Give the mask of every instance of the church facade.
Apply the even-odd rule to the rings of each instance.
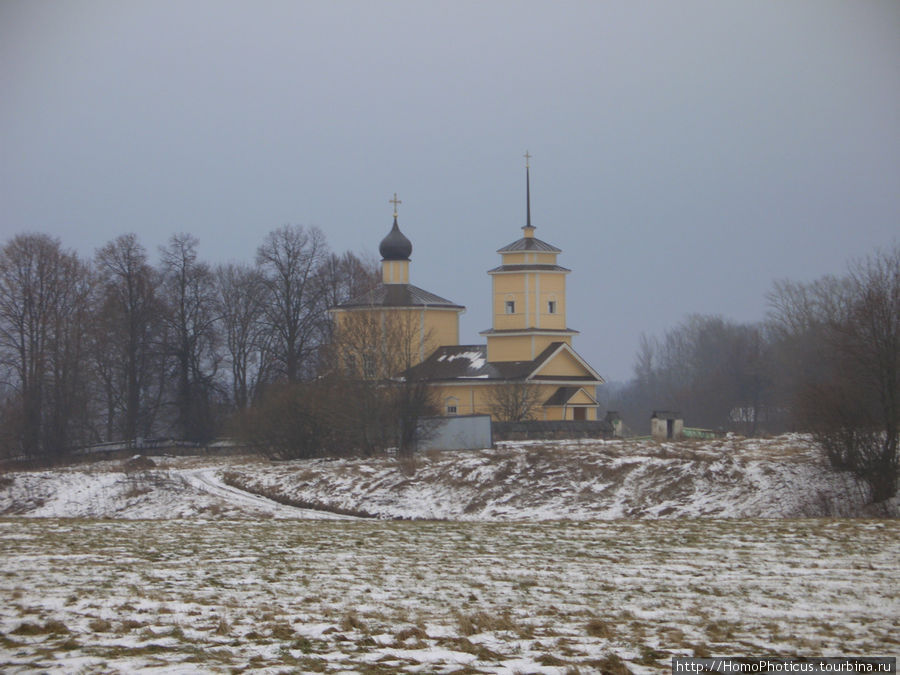
[[[536,237],[530,214],[530,176],[526,165],[527,216],[521,237],[499,249],[500,265],[488,271],[491,281],[492,327],[479,333],[485,338],[485,344],[459,345],[459,316],[466,308],[409,283],[412,244],[399,229],[395,198],[394,224],[378,248],[382,258],[382,282],[368,293],[332,309],[338,329],[360,319],[382,326],[403,325],[402,349],[408,352],[407,365],[398,376],[426,382],[433,389],[443,415],[489,414],[498,421],[541,420],[597,420],[598,405],[594,392],[604,378],[573,349],[572,340],[578,333],[567,325],[566,278],[570,271],[557,263],[561,250]]]

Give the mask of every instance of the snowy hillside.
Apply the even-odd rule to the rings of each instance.
[[[807,517],[825,515],[877,515],[864,511],[865,488],[849,475],[830,470],[812,442],[804,436],[790,435],[768,440],[731,437],[713,441],[689,441],[661,444],[650,441],[543,441],[499,443],[496,449],[471,452],[433,453],[415,458],[414,466],[404,469],[394,459],[323,461],[237,466],[224,476],[232,485],[294,503],[325,503],[346,510],[356,509],[382,517],[466,520],[520,520],[709,517]]]
[[[474,520],[524,520],[704,517],[784,517],[884,515],[865,506],[865,489],[849,475],[830,471],[808,437],[790,435],[768,440],[737,438],[660,444],[649,441],[570,441],[501,443],[494,449],[470,452],[428,453],[405,465],[389,457],[339,460],[313,460],[275,463],[257,458],[155,458],[156,466],[126,473],[122,462],[107,462],[52,471],[9,473],[0,478],[0,514],[45,517],[167,518],[172,517],[266,517],[285,518],[340,517],[326,510],[391,518]]]
[[[155,459],[156,466],[139,471],[124,471],[124,462],[107,462],[49,471],[10,473],[0,477],[0,515],[22,515],[36,517],[67,517],[153,519],[196,517],[216,518],[264,517],[287,518],[339,518],[329,513],[294,508],[224,485],[217,476],[218,470],[214,465],[229,461],[192,458]]]

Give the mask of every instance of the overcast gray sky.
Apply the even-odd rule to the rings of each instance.
[[[477,332],[490,326],[488,269],[499,263],[495,250],[519,237],[524,220],[524,151],[532,152],[532,211],[537,236],[564,249],[559,262],[574,270],[569,277],[569,324],[581,332],[574,345],[607,379],[628,379],[640,333],[659,333],[689,313],[718,313],[742,322],[763,317],[766,292],[775,278],[807,280],[842,271],[846,261],[895,242],[900,228],[900,1],[565,2],[365,1],[356,2],[88,1],[52,2],[0,0],[0,239],[22,232],[48,232],[86,256],[117,235],[135,231],[152,254],[173,232],[192,232],[208,262],[250,261],[266,232],[287,223],[320,226],[333,249],[373,253],[391,225],[391,193],[400,195],[400,226],[413,242],[412,282],[469,308],[462,321],[462,342],[480,342]]]

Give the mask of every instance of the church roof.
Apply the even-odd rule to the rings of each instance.
[[[487,362],[487,345],[464,345],[440,347],[421,363],[408,370],[405,375],[411,379],[423,379],[431,381],[467,381],[471,380],[506,381],[527,380],[538,381],[555,380],[597,382],[599,379],[589,376],[542,376],[536,373],[562,348],[572,349],[565,342],[552,342],[534,360],[501,362]]]
[[[411,284],[386,284],[382,283],[365,293],[339,305],[337,309],[345,309],[380,306],[387,307],[442,307],[460,309],[464,307]]]
[[[500,253],[530,251],[560,253],[560,249],[535,237],[523,237],[496,251]]]
[[[535,369],[533,361],[499,362],[491,363],[487,361],[487,345],[441,346],[423,362],[410,369],[407,375],[413,379],[444,380],[508,380],[523,379]]]

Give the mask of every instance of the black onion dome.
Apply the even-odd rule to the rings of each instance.
[[[384,260],[408,260],[412,251],[412,245],[408,238],[400,231],[396,217],[395,215],[392,229],[389,233],[381,242],[379,246],[379,252]]]

